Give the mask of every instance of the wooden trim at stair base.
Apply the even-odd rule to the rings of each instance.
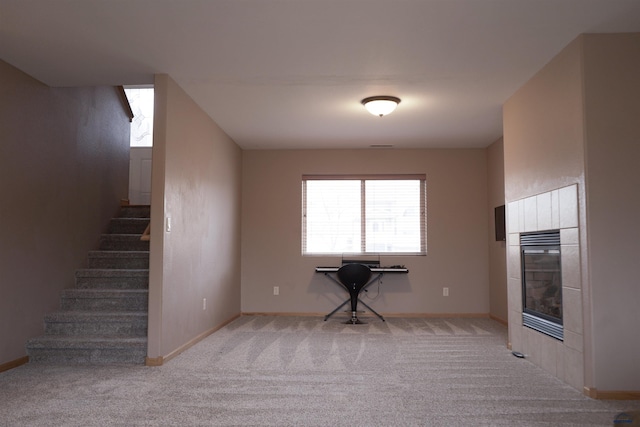
[[[584,393],[585,395],[594,399],[607,400],[640,400],[640,391],[609,391],[597,390],[596,388],[584,387]]]
[[[162,366],[164,362],[164,358],[161,356],[153,358],[149,357],[145,357],[145,365],[148,366],[154,367],[158,366]]]
[[[29,361],[29,356],[25,356],[2,364],[0,364],[0,372],[3,372],[20,366],[28,363]]]
[[[145,357],[145,366],[161,366],[165,363],[182,353],[207,337],[225,326],[235,320],[241,316],[240,314],[234,316],[228,320],[215,327],[208,330],[199,335],[165,356],[153,357]]]
[[[145,229],[140,239],[142,241],[150,241],[150,222]]]

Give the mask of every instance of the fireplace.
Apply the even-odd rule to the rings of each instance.
[[[563,340],[562,280],[561,267],[560,230],[520,233],[520,242],[522,273],[523,305],[523,325],[553,337],[559,340]]]

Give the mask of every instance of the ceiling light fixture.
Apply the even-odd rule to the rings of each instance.
[[[381,117],[389,114],[394,111],[397,106],[401,101],[399,98],[391,96],[374,96],[363,99],[361,102],[370,113],[377,116]]]

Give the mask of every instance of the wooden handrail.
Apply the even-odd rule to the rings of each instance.
[[[125,112],[129,118],[129,121],[132,122],[134,115],[127,97],[123,86],[121,85],[116,87]]]

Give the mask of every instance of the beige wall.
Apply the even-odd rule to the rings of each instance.
[[[505,199],[510,201],[559,188],[575,183],[584,184],[583,113],[582,98],[581,49],[577,40],[566,48],[513,95],[505,104],[503,110],[505,173]]]
[[[486,150],[479,149],[461,150],[322,150],[244,151],[243,156],[242,264],[242,312],[327,313],[346,298],[345,292],[322,275],[314,273],[314,267],[320,265],[338,265],[341,257],[314,257],[301,255],[301,178],[303,174],[425,173],[427,178],[427,256],[382,257],[382,264],[404,264],[411,270],[408,275],[385,276],[379,297],[374,301],[369,299],[378,293],[375,285],[363,300],[381,313],[460,313],[489,314],[489,306],[487,166]],[[442,297],[442,287],[450,287],[450,297]],[[273,286],[280,286],[280,296],[273,296]]]
[[[584,35],[576,39],[508,100],[504,108],[505,184],[509,218],[508,227],[513,236],[509,248],[508,274],[510,339],[515,351],[527,347],[533,354],[531,360],[576,387],[597,396],[599,392],[640,391],[640,371],[636,368],[640,355],[640,343],[637,339],[637,327],[640,323],[637,306],[640,294],[637,278],[637,255],[640,251],[638,219],[640,212],[638,186],[640,182],[638,169],[640,129],[637,119],[640,113],[637,102],[640,92],[638,51],[640,43],[638,34],[621,35]],[[520,281],[517,239],[518,231],[527,231],[553,212],[551,205],[544,209],[539,204],[547,199],[553,202],[555,193],[559,194],[559,229],[567,227],[561,235],[569,239],[562,243],[565,323],[565,341],[561,344],[521,326]],[[574,192],[575,203],[564,204],[573,212],[564,211],[562,197]],[[562,224],[562,217],[575,217],[575,224]]]
[[[26,356],[25,344],[27,340],[43,333],[44,315],[59,308],[60,290],[74,285],[74,270],[84,266],[88,251],[97,248],[100,234],[106,230],[109,219],[117,213],[120,199],[127,198],[129,134],[129,122],[115,88],[111,87],[79,88],[50,88],[0,60],[0,192],[2,199],[0,206],[0,364]]]
[[[152,209],[150,287],[149,344],[148,356],[154,358],[171,356],[199,337],[211,331],[240,313],[240,234],[241,150],[195,103],[168,75],[157,75],[155,84],[154,138],[152,184]],[[166,218],[171,218],[171,232],[166,232]],[[202,308],[206,298],[206,309]]]
[[[588,296],[586,274],[568,293],[563,286],[563,302],[564,316],[576,316],[580,319],[579,334],[574,340],[562,342],[522,326],[522,308],[519,242],[519,232],[556,228],[560,228],[559,214],[557,224],[547,224],[544,229],[538,226],[538,200],[550,200],[554,193],[559,205],[559,188],[572,188],[576,202],[571,206],[580,213],[577,219],[579,242],[586,241],[586,223],[584,173],[584,141],[582,59],[582,45],[579,39],[569,45],[512,96],[504,105],[504,129],[505,193],[507,204],[509,242],[508,263],[509,335],[513,350],[527,354],[530,360],[579,390],[591,380],[584,377],[590,354],[587,344],[590,334],[581,316],[587,313],[582,309]],[[553,209],[550,203],[540,205],[541,218],[549,218]],[[582,268],[588,265],[585,245],[581,245]],[[572,307],[568,310],[567,303],[572,300]]]
[[[638,262],[640,258],[640,86],[640,34],[619,34],[615,35],[585,35],[584,42],[585,114],[587,158],[586,168],[587,188],[589,272],[591,287],[594,386],[599,390],[640,390],[640,342],[638,329],[640,325],[640,281],[638,273]]]
[[[488,199],[489,229],[489,290],[490,312],[491,316],[506,323],[508,318],[507,295],[506,254],[506,241],[495,241],[495,208],[505,204],[504,181],[504,144],[501,137],[487,148]]]

